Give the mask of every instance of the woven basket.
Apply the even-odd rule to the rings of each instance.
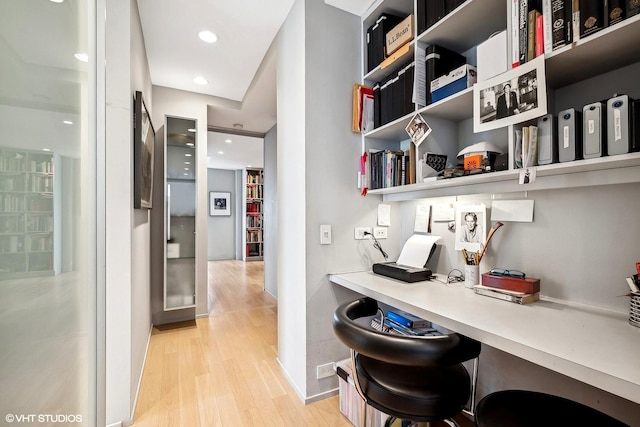
[[[637,327],[640,327],[640,295],[632,295],[630,302],[630,312],[629,323]]]

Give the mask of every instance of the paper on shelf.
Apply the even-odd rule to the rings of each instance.
[[[441,237],[432,235],[414,234],[405,242],[399,257],[396,263],[402,265],[417,268],[421,268],[425,265],[433,247]]]

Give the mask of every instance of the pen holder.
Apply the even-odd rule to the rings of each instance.
[[[464,273],[465,277],[465,288],[473,288],[474,286],[479,284],[479,265],[465,265],[465,269]]]
[[[629,323],[634,326],[640,327],[640,295],[631,295],[630,306],[630,312]]]

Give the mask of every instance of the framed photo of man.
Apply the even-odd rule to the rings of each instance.
[[[486,207],[483,203],[478,205],[456,205],[456,226],[455,249],[460,250],[464,249],[470,252],[479,252],[486,241],[487,223]]]
[[[484,81],[479,82],[474,85],[474,99],[473,103],[474,115],[474,132],[480,132],[499,128],[533,119],[547,114],[547,100],[544,55],[506,72]]]

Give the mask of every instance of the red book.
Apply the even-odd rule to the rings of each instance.
[[[482,276],[482,284],[483,286],[496,288],[532,294],[540,291],[540,280],[535,278],[524,278],[524,279],[507,276],[500,276],[492,275],[488,273],[484,273]]]
[[[544,22],[543,15],[539,15],[536,17],[535,28],[535,56],[538,57],[544,53]]]

